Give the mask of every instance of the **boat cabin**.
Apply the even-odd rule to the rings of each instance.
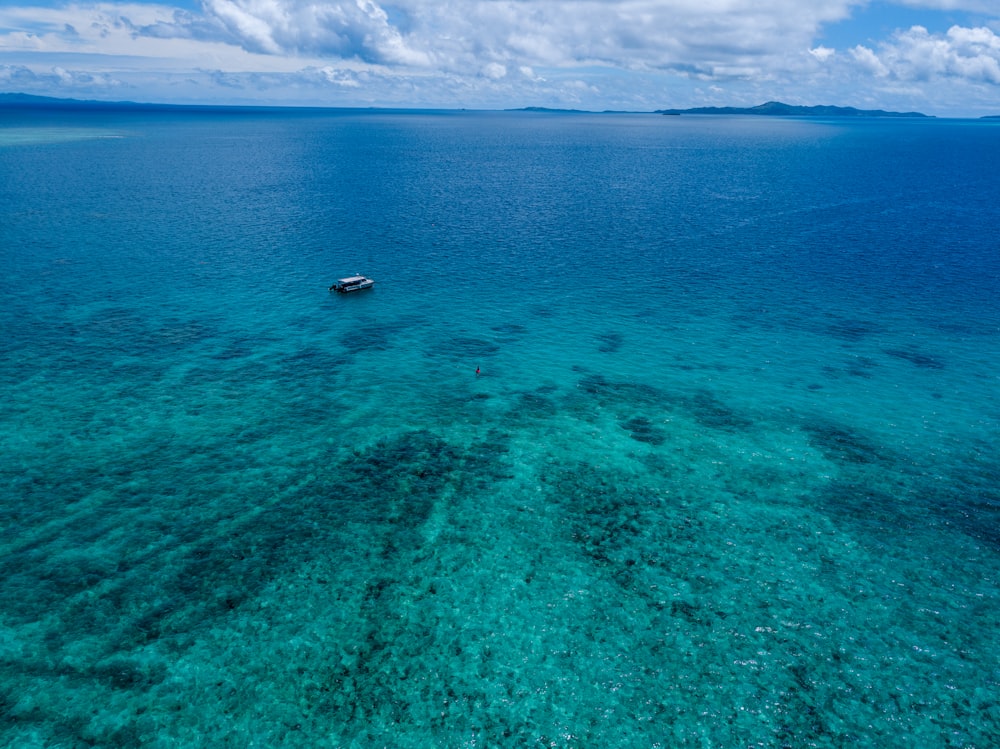
[[[340,279],[330,287],[330,291],[335,291],[343,293],[370,288],[374,285],[374,280],[361,275]]]

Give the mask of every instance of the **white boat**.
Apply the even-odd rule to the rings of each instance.
[[[371,288],[374,284],[374,280],[361,275],[340,279],[328,289],[343,293],[356,291]]]

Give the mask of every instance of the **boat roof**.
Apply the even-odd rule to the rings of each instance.
[[[356,276],[338,279],[338,283],[352,283],[361,282],[367,280],[367,278],[359,275],[360,276]]]

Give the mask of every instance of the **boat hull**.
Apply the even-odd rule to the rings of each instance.
[[[372,288],[374,284],[373,280],[368,282],[359,284],[349,285],[341,287],[336,287],[335,290],[340,293],[348,293]]]

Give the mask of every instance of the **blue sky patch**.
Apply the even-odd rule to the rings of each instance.
[[[825,46],[839,49],[850,48],[859,45],[870,46],[893,35],[896,30],[908,29],[914,26],[923,26],[931,33],[944,33],[953,25],[969,26],[982,24],[982,19],[967,13],[951,10],[940,10],[908,7],[884,2],[875,2],[863,7],[854,9],[850,18],[840,23],[828,25],[821,30],[817,43]]]

